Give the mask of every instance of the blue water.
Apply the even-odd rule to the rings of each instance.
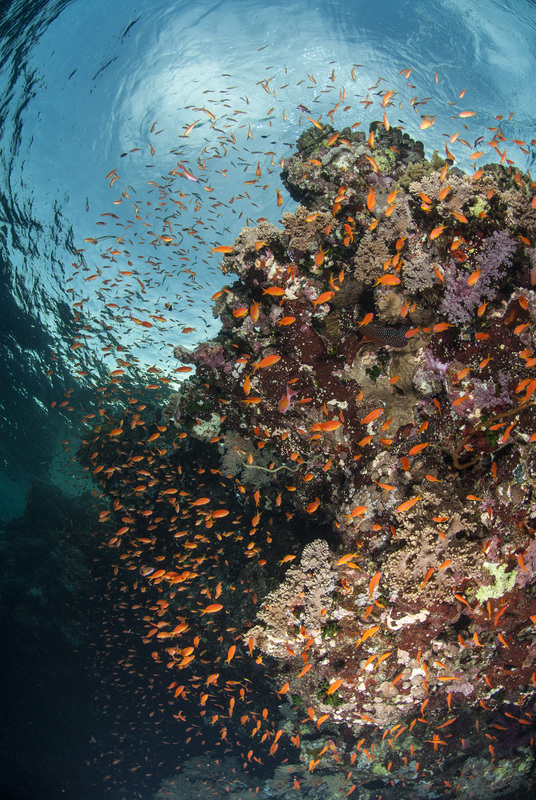
[[[94,489],[73,458],[83,415],[95,409],[95,387],[118,363],[102,349],[119,342],[132,362],[133,382],[155,364],[177,382],[172,350],[177,342],[190,347],[216,330],[207,303],[224,282],[213,247],[231,242],[246,222],[263,216],[274,222],[296,205],[286,195],[281,209],[275,204],[275,188],[280,186],[278,161],[291,151],[308,107],[315,120],[335,105],[344,86],[351,109],[338,111],[338,126],[361,120],[364,131],[377,112],[359,104],[381,75],[403,103],[392,120],[420,139],[420,112],[437,118],[425,141],[427,153],[444,148],[445,136],[457,130],[450,105],[464,88],[463,107],[477,112],[466,138],[477,139],[502,113],[507,136],[531,143],[536,113],[536,5],[526,0],[506,2],[458,0],[351,0],[335,2],[189,1],[64,0],[60,2],[2,2],[0,22],[0,517],[4,521],[5,607],[23,621],[6,629],[16,644],[3,675],[23,674],[31,684],[29,660],[45,604],[53,617],[77,590],[55,594],[54,580],[67,584],[64,545],[81,564],[73,585],[99,602],[105,595],[106,578],[85,576],[96,554],[71,539],[65,544],[66,530],[81,525],[81,511],[71,504]],[[77,617],[64,621],[69,634],[54,633],[55,647],[69,652],[80,678],[56,697],[61,712],[56,718],[43,700],[60,666],[44,652],[49,673],[30,688],[37,710],[33,719],[30,707],[11,710],[14,734],[4,741],[3,779],[7,797],[83,797],[105,797],[95,748],[106,751],[112,733],[106,716],[94,716],[90,691],[80,690],[84,664],[73,631]],[[172,221],[176,238],[173,249],[134,240],[130,253],[138,279],[125,276],[113,286],[105,285],[103,253],[112,248],[120,231],[107,213],[116,213],[124,225],[134,204],[157,203],[157,192],[148,182],[170,172],[179,160],[201,180],[196,184],[183,178],[184,190],[201,205],[187,204]],[[106,784],[109,797],[152,797],[161,780],[174,770],[168,750],[152,732],[136,754],[144,761],[143,780],[136,775],[115,794],[113,776]],[[59,524],[40,514],[44,497],[57,497],[67,517]],[[113,725],[129,729],[131,710],[113,690],[110,696],[123,716]],[[534,169],[534,146],[515,152],[516,164],[524,170]],[[267,190],[254,186],[244,198],[244,181],[252,177],[259,162]],[[48,542],[44,551],[30,548],[25,562],[16,548],[36,538]],[[61,715],[76,732],[76,757],[70,751]],[[131,321],[152,314],[166,317],[149,329]],[[431,98],[418,114],[409,103],[414,96]],[[18,704],[29,690],[17,680],[12,691]],[[27,503],[26,493],[37,482],[44,494]],[[105,178],[114,169],[120,176],[117,186]],[[21,776],[32,763],[35,773],[24,783]],[[73,316],[83,310],[85,332]],[[467,168],[470,163],[460,150],[458,165]],[[47,758],[36,757],[47,741]],[[407,83],[399,71],[413,69]],[[95,596],[85,581],[99,585]],[[76,705],[79,723],[69,716]],[[236,144],[224,143],[232,132]]]
[[[444,147],[441,132],[454,130],[447,103],[466,88],[465,103],[478,114],[481,129],[499,114],[515,114],[506,133],[530,142],[536,98],[533,83],[528,79],[534,59],[534,6],[525,2],[472,4],[467,2],[297,3],[137,3],[94,2],[9,3],[2,23],[1,193],[3,222],[0,253],[3,331],[0,460],[6,492],[0,510],[7,518],[22,507],[24,492],[33,476],[43,476],[60,452],[69,427],[69,415],[48,413],[50,402],[67,389],[84,383],[66,357],[71,324],[72,288],[78,300],[86,297],[85,312],[104,317],[102,297],[82,272],[73,278],[76,249],[88,247],[84,239],[108,232],[95,226],[101,214],[114,209],[106,175],[119,166],[123,186],[131,185],[139,198],[148,179],[145,153],[120,156],[133,148],[149,146],[151,125],[156,122],[154,172],[170,168],[170,151],[180,145],[181,156],[192,165],[213,134],[207,114],[191,109],[213,104],[219,121],[226,125],[222,112],[245,111],[243,118],[255,134],[266,128],[258,147],[238,130],[238,147],[276,152],[276,162],[290,150],[301,114],[297,105],[313,103],[318,116],[336,101],[341,87],[364,96],[380,75],[402,91],[406,107],[399,113],[409,133],[419,133],[420,117],[407,105],[412,95],[431,97],[425,112],[440,117],[427,139],[427,149]],[[203,304],[222,283],[213,256],[193,250],[185,236],[184,255],[195,262],[195,281],[170,262],[172,276],[157,280],[146,301],[179,303],[169,322],[198,328],[184,344],[205,338],[208,330]],[[169,362],[160,332],[143,332],[143,342],[129,324],[121,324],[121,335],[137,339],[135,351],[144,351],[147,363]],[[243,169],[238,159],[225,178],[214,174],[214,196],[228,198],[243,189]],[[207,241],[234,237],[240,224],[229,210],[209,224]],[[255,215],[278,219],[271,192],[257,193]],[[288,85],[274,97],[261,89],[258,82],[272,75],[272,87]],[[398,71],[411,68],[415,90],[408,89]],[[269,163],[269,157],[243,151],[241,158]],[[180,133],[196,119],[200,126],[181,142]],[[351,124],[357,117],[355,107],[337,119]],[[184,293],[195,284],[195,303],[185,302]],[[374,114],[358,106],[365,127]],[[349,76],[353,64],[360,64],[355,85]],[[180,224],[188,229],[191,209],[182,214]],[[521,167],[531,167],[532,155],[521,155]],[[266,179],[275,186],[277,168]],[[275,107],[269,128],[267,111]],[[53,365],[55,377],[43,377]],[[52,364],[51,351],[62,353]],[[293,208],[288,199],[282,210]]]

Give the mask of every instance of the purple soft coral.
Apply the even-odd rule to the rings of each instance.
[[[512,257],[516,248],[516,244],[507,231],[497,231],[485,240],[481,252],[475,259],[475,268],[481,271],[480,279],[472,286],[467,283],[467,271],[457,266],[452,259],[444,269],[445,295],[439,311],[446,314],[452,323],[457,324],[468,322],[484,298],[492,300],[496,293],[495,283],[505,275],[507,268],[511,265]]]

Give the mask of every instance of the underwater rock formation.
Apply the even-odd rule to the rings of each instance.
[[[263,734],[271,757],[283,743],[292,762],[285,769],[315,797],[339,796],[341,788],[360,797],[498,797],[529,784],[533,758],[533,718],[536,689],[534,627],[536,623],[535,376],[536,270],[531,244],[536,238],[536,206],[533,181],[510,166],[490,165],[467,176],[436,155],[427,162],[421,145],[395,129],[374,125],[368,138],[361,131],[312,128],[300,137],[297,152],[283,163],[283,182],[301,206],[283,217],[281,229],[267,222],[243,229],[223,259],[224,273],[237,277],[213,297],[222,328],[214,340],[175,355],[196,368],[167,405],[164,459],[181,478],[182,499],[174,498],[170,482],[167,537],[185,541],[201,560],[196,566],[187,553],[172,567],[171,548],[160,544],[161,562],[130,560],[152,587],[158,586],[174,616],[147,635],[166,643],[165,625],[201,633],[190,647],[167,647],[172,666],[187,669],[203,640],[204,661],[194,660],[196,685],[189,691],[181,675],[179,697],[200,691],[204,707],[220,672],[234,676],[247,697],[253,660],[281,707]],[[263,724],[261,708],[245,710],[240,723],[229,709],[221,738],[255,736]],[[201,596],[176,592],[194,586],[204,558],[214,558],[217,567]],[[214,642],[216,629],[230,646],[225,659]],[[275,789],[283,766],[279,766],[267,796],[291,796]],[[235,590],[238,575],[248,587],[244,604]],[[152,496],[166,509],[160,486]],[[225,627],[212,620],[225,611]],[[223,725],[217,710],[212,726]]]
[[[264,599],[257,626],[244,635],[272,659],[275,685],[287,684],[295,708],[309,707],[310,720],[302,724],[303,737],[318,743],[319,718],[334,741],[342,735],[346,754],[358,744],[358,772],[388,778],[387,762],[406,758],[407,774],[396,770],[398,781],[420,772],[434,785],[432,763],[452,762],[449,780],[460,766],[485,757],[489,766],[488,796],[512,784],[520,763],[501,758],[503,743],[513,726],[530,731],[536,684],[530,646],[536,610],[532,556],[535,523],[534,472],[534,266],[527,244],[535,235],[534,189],[528,177],[497,165],[466,176],[436,157],[431,165],[408,137],[376,127],[374,148],[362,133],[312,130],[298,142],[298,152],[284,163],[285,185],[302,204],[294,215],[285,214],[283,232],[265,224],[243,230],[224,262],[225,271],[239,276],[219,297],[223,365],[215,366],[203,345],[191,356],[201,379],[211,377],[215,395],[226,398],[224,436],[237,433],[253,443],[243,481],[256,487],[260,470],[273,472],[269,493],[292,498],[293,515],[312,515],[330,528],[331,567],[322,559],[312,565],[307,544],[299,567],[291,566],[283,582]],[[528,736],[520,736],[518,753],[527,771],[533,759]],[[308,671],[299,653],[312,641],[306,651]]]

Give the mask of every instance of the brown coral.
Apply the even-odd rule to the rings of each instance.
[[[330,607],[333,601],[332,595],[335,584],[336,573],[330,565],[328,544],[322,540],[315,540],[304,548],[299,565],[290,567],[281,585],[266,597],[257,616],[261,623],[248,632],[248,638],[252,637],[257,647],[264,652],[279,658],[285,658],[287,654],[287,643],[300,639],[299,629],[302,625],[309,636],[318,637],[321,629],[322,610]]]
[[[285,211],[282,219],[285,230],[290,237],[290,246],[304,252],[312,252],[318,248],[318,242],[323,240],[325,228],[332,222],[334,216],[329,212],[321,212],[313,215],[309,210],[299,204],[294,214]]]

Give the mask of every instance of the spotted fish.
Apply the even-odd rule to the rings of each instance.
[[[378,345],[384,346],[387,345],[392,347],[401,348],[406,346],[408,341],[403,330],[400,330],[394,327],[386,327],[367,324],[360,328],[366,339]]]

